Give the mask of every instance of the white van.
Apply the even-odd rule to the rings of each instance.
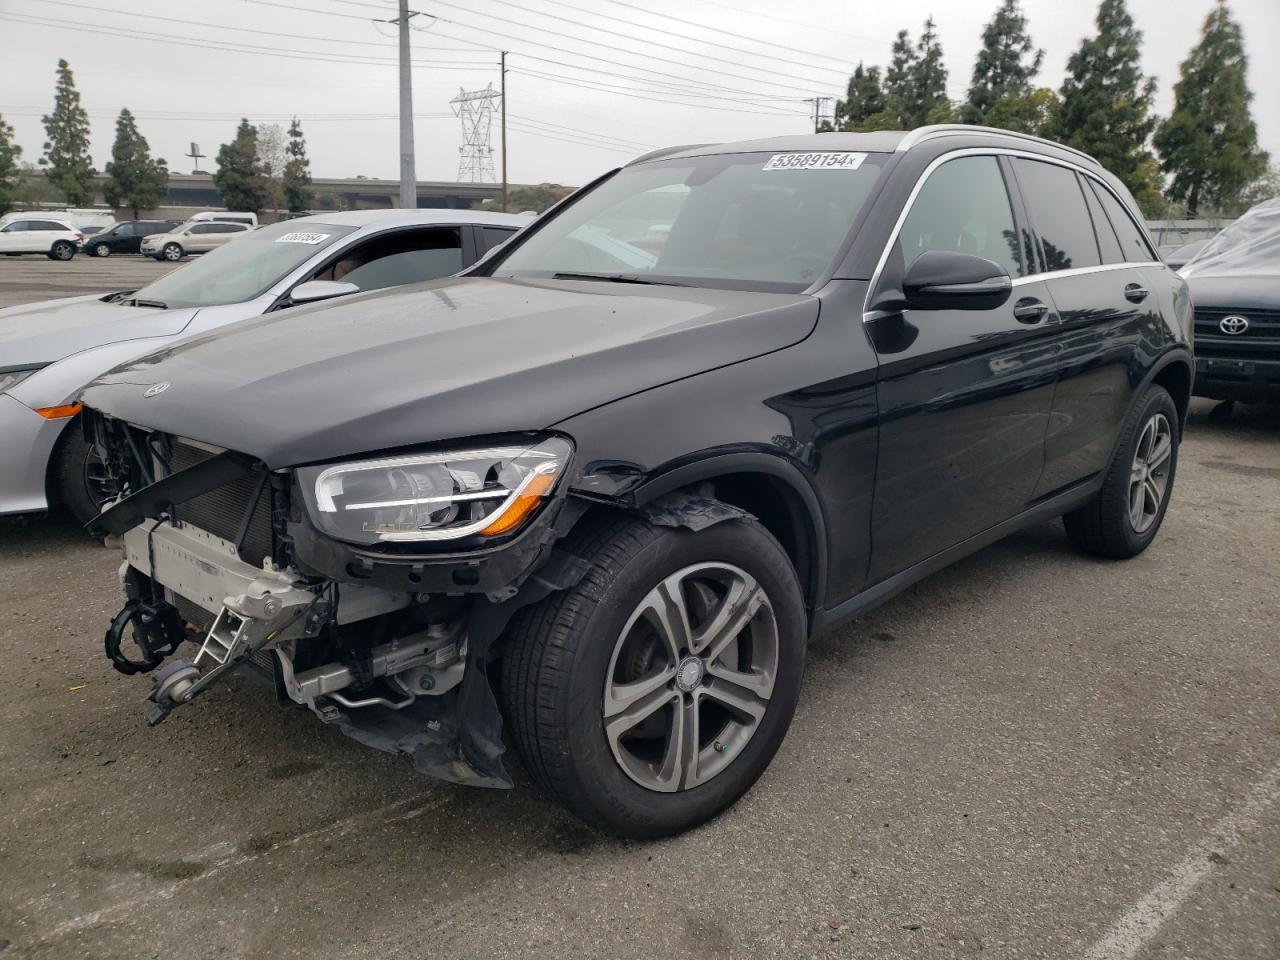
[[[206,221],[247,224],[252,228],[256,228],[258,224],[257,214],[250,212],[204,211],[190,216],[187,222]]]

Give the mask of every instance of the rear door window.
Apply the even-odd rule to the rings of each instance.
[[[29,221],[28,230],[49,231],[67,232],[73,229],[68,226],[57,222],[49,221]]]
[[[485,252],[507,241],[516,232],[514,228],[502,228],[486,226],[482,228],[483,240],[483,246]]]
[[[1126,259],[1121,249],[1120,243],[1093,190],[1087,184],[1083,190],[1101,253],[1102,262],[1106,264],[1124,263]]]
[[[909,267],[916,258],[927,251],[944,251],[970,254],[998,263],[1011,277],[1024,275],[1010,200],[997,159],[993,156],[969,156],[946,161],[930,175],[917,195],[899,234],[903,268]]]
[[[1118,238],[1126,261],[1131,262],[1148,262],[1157,259],[1140,230],[1126,210],[1110,191],[1099,184],[1090,181],[1090,186],[1105,212]]]
[[[355,283],[363,292],[447,277],[459,272],[463,266],[461,234],[458,229],[431,229],[396,233],[388,236],[375,238],[343,254],[341,258],[317,274],[315,278]]]
[[[1053,271],[1099,266],[1102,260],[1083,192],[1076,173],[1069,168],[1050,163],[1019,158],[1017,162],[1018,176],[1025,202],[1029,205],[1034,226],[1040,238],[1046,269]]]

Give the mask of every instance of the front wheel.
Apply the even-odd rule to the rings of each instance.
[[[59,261],[70,261],[74,256],[76,252],[75,246],[71,243],[67,241],[56,241],[52,246],[49,254],[50,258]]]
[[[98,243],[93,246],[93,255],[100,258],[104,258],[109,256],[111,252],[109,245],[106,243]]]
[[[79,422],[72,422],[65,430],[54,454],[53,467],[53,481],[62,503],[80,524],[85,524],[99,516],[103,503],[115,496],[117,492],[95,447],[86,440]]]
[[[161,255],[165,261],[175,262],[181,259],[184,254],[182,247],[176,243],[168,243],[163,248]]]
[[[673,834],[697,825],[732,805],[762,774],[784,739],[797,703],[805,652],[805,612],[796,573],[779,543],[752,517],[725,521],[696,533],[624,517],[600,523],[579,539],[572,551],[591,566],[579,584],[523,612],[510,629],[502,666],[502,684],[516,747],[538,784],[589,824],[622,836],[645,839]]]
[[[1064,516],[1064,525],[1073,544],[1084,552],[1103,557],[1126,558],[1140,554],[1154,539],[1161,525],[1171,497],[1176,471],[1180,436],[1178,411],[1169,393],[1160,385],[1152,385],[1143,396],[1123,428],[1121,439],[1100,491],[1093,501]]]

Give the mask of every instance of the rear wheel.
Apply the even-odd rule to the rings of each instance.
[[[54,243],[51,248],[49,254],[50,258],[59,261],[69,261],[74,257],[76,250],[74,244],[64,240],[59,240]]]
[[[181,259],[184,254],[183,248],[178,243],[167,243],[163,248],[161,255],[165,261],[175,262]]]
[[[1093,501],[1063,517],[1070,540],[1082,551],[1099,556],[1127,558],[1142,552],[1154,540],[1167,510],[1176,472],[1179,440],[1179,419],[1177,409],[1169,393],[1160,385],[1153,385],[1147,391],[1124,427],[1119,445],[1100,491]]]
[[[93,255],[100,258],[104,258],[109,256],[111,252],[109,245],[106,243],[98,243],[93,246]]]
[[[599,524],[571,549],[591,565],[580,584],[525,611],[512,626],[502,666],[502,685],[516,748],[540,785],[588,823],[619,835],[643,839],[669,835],[699,824],[733,804],[763,772],[786,735],[797,701],[804,659],[805,617],[796,573],[778,542],[752,518],[724,521],[700,532],[657,526],[629,517]]]
[[[54,455],[53,478],[57,493],[65,507],[83,525],[98,516],[103,503],[115,496],[115,491],[107,476],[105,465],[94,448],[84,437],[79,423],[72,423],[64,431]]]

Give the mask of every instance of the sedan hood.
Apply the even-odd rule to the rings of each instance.
[[[173,347],[110,371],[83,392],[90,407],[138,424],[250,454],[276,468],[449,439],[546,428],[567,417],[642,390],[786,347],[809,335],[817,319],[818,301],[808,296],[580,281],[537,281],[473,277],[451,279],[263,316]],[[162,381],[171,385],[147,397],[148,388]]]
[[[1231,276],[1217,277],[1192,274],[1187,279],[1197,309],[1205,308],[1219,310],[1280,310],[1280,274],[1265,276]]]
[[[105,302],[98,294],[11,307],[0,310],[0,368],[51,363],[90,348],[128,340],[177,334],[185,328],[197,311],[193,308],[162,310]]]

